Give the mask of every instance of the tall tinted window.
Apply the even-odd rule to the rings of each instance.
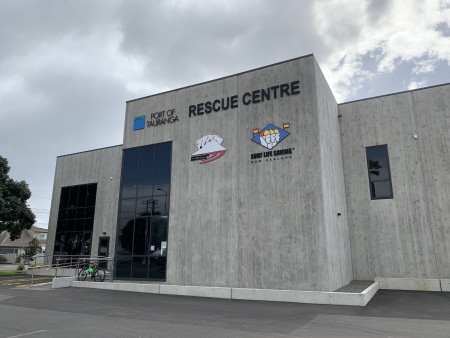
[[[381,145],[379,146],[366,147],[366,151],[368,170],[371,199],[389,199],[393,198],[393,194],[389,162],[388,150],[387,145]]]
[[[55,240],[54,253],[55,257],[86,255],[91,255],[92,230],[93,231],[97,183],[65,187],[61,188],[61,193],[59,210]]]
[[[169,142],[124,150],[122,173],[122,182],[117,237],[117,246],[115,277],[123,278],[142,279],[165,280],[166,276],[167,237],[168,225],[171,166],[171,142]]]

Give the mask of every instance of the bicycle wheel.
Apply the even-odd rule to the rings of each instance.
[[[81,269],[79,272],[78,277],[78,281],[84,281],[86,278],[88,274],[87,269]]]
[[[97,269],[94,273],[93,279],[97,282],[103,282],[105,278],[106,273],[105,272],[105,271],[101,269]]]

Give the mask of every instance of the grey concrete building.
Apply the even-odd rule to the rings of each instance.
[[[59,258],[66,255],[107,256],[114,258],[114,274],[116,279],[151,280],[167,285],[282,290],[333,291],[355,280],[373,280],[380,277],[386,282],[410,278],[416,283],[427,280],[439,281],[450,279],[450,84],[345,103],[338,105],[313,55],[302,57],[219,79],[127,102],[123,145],[57,157],[57,161],[48,236],[47,253]]]

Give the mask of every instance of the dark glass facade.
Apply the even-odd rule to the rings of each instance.
[[[95,206],[96,201],[97,185],[96,183],[82,185],[63,187],[61,193],[56,233],[54,249],[54,256],[74,256],[85,255],[89,256],[91,253],[92,233],[94,224]]]
[[[370,191],[372,200],[377,199],[389,199],[393,198],[393,192],[391,178],[387,145],[379,145],[379,146],[366,147],[366,152],[368,168]]]
[[[119,206],[118,229],[117,233],[115,277],[121,278],[165,280],[166,276],[166,266],[170,188],[171,166],[171,142],[128,149],[124,150],[122,170],[121,196]]]

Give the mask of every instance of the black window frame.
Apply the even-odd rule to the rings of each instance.
[[[392,177],[390,168],[389,153],[387,144],[381,144],[383,145],[378,145],[366,147],[366,160],[368,176],[369,184],[369,188],[371,199],[372,200],[392,199],[394,198],[392,181]],[[375,149],[383,149],[385,152],[385,159],[387,168],[385,168],[388,178],[384,179],[377,180],[373,180],[371,174],[371,169],[370,165],[369,152]],[[377,197],[373,187],[375,182],[389,182],[390,194],[385,196]]]

